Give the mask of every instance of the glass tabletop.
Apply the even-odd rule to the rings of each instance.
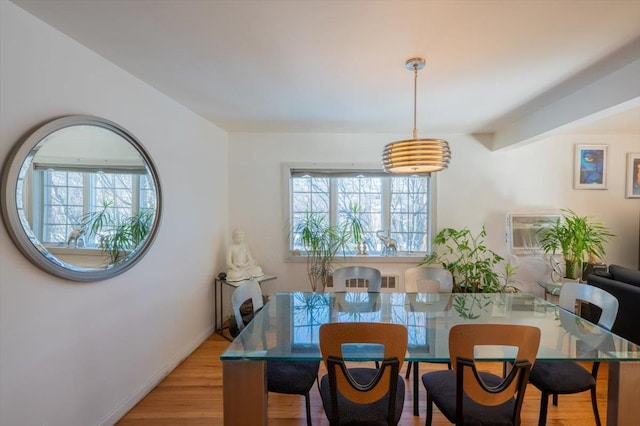
[[[396,293],[310,293],[276,293],[271,299],[221,356],[221,360],[322,360],[319,345],[319,329],[322,324],[332,322],[383,322],[403,324],[407,327],[409,339],[405,361],[449,362],[448,337],[450,328],[457,324],[471,323],[532,325],[541,329],[541,340],[537,359],[556,360],[570,359],[575,360],[640,361],[640,347],[567,311],[530,294],[418,294]],[[481,346],[476,349],[476,359],[502,361],[514,359],[514,348]],[[374,345],[361,345],[350,351],[353,360],[379,360],[380,350]]]
[[[562,283],[552,282],[541,281],[537,281],[537,284],[545,290],[546,294],[552,295],[555,296],[559,296],[560,292],[562,288]]]

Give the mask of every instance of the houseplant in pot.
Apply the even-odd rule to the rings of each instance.
[[[128,216],[118,217],[109,210],[114,205],[114,200],[108,200],[103,202],[102,206],[99,210],[88,213],[82,216],[80,220],[80,227],[89,238],[98,236],[99,246],[105,254],[109,256],[109,262],[107,266],[118,263],[124,259],[144,241],[151,229],[154,218],[154,213],[149,210],[142,210],[135,212]]]
[[[300,235],[300,239],[307,256],[307,273],[311,286],[313,292],[324,290],[327,284],[327,280],[331,270],[331,265],[335,256],[342,250],[344,252],[348,239],[344,229],[329,225],[323,216],[308,214],[303,221],[296,226],[296,232]]]
[[[604,259],[605,255],[604,245],[615,236],[603,223],[594,221],[591,216],[580,216],[569,209],[562,209],[563,217],[559,219],[550,227],[541,230],[542,234],[540,240],[541,246],[544,252],[553,256],[561,253],[565,264],[564,277],[575,280],[582,277],[583,264],[586,260],[593,263],[600,259]]]
[[[517,268],[505,262],[502,257],[487,247],[484,240],[487,234],[484,226],[476,236],[466,227],[461,229],[447,228],[442,229],[435,237],[433,241],[433,252],[425,257],[419,265],[430,264],[440,264],[451,272],[453,276],[453,292],[460,293],[501,293],[509,291],[516,291],[514,276]],[[500,272],[497,267],[504,262],[504,272]]]
[[[300,222],[295,225],[294,230],[307,255],[307,272],[313,292],[322,291],[326,288],[328,279],[332,272],[334,259],[338,255],[346,256],[352,246],[359,252],[358,247],[363,243],[364,227],[358,206],[354,205],[349,208],[344,220],[336,225],[330,225],[324,216],[313,214],[307,214]]]

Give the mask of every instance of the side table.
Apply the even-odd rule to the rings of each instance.
[[[224,295],[225,293],[224,288],[230,288],[234,290],[245,281],[241,281],[233,282],[225,280],[222,280],[216,277],[214,287],[214,305],[215,315],[214,322],[215,332],[226,338],[228,340],[233,340],[233,338],[229,335],[224,334],[224,330],[229,327],[224,325],[224,305],[225,300]],[[252,279],[261,285],[264,282],[276,279],[277,277],[273,275],[266,275],[266,274],[260,277]]]

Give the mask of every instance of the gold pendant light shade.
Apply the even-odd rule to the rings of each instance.
[[[424,138],[418,138],[417,134],[416,123],[417,75],[419,69],[424,68],[425,62],[424,58],[412,58],[406,61],[406,68],[414,71],[414,118],[413,139],[403,140],[390,143],[386,145],[382,156],[382,160],[384,171],[389,173],[408,174],[414,174],[438,172],[448,167],[451,157],[451,153],[448,142],[442,139]]]
[[[451,157],[451,152],[447,141],[440,139],[425,139],[412,139],[394,142],[386,145],[382,157],[383,167],[386,172],[411,174],[436,172],[447,168]]]

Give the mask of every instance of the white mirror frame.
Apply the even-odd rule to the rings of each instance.
[[[157,234],[161,219],[162,207],[161,187],[157,170],[152,160],[138,140],[129,132],[117,124],[103,118],[86,115],[74,115],[56,119],[45,124],[30,133],[17,144],[7,158],[2,173],[2,184],[0,190],[3,220],[10,236],[17,247],[27,258],[37,266],[47,272],[56,276],[70,280],[86,282],[104,280],[120,274],[134,266],[146,253],[151,246]],[[127,141],[139,154],[143,158],[155,186],[156,194],[156,212],[152,228],[144,243],[129,256],[126,261],[113,264],[105,268],[92,268],[80,267],[66,263],[56,258],[40,242],[34,243],[22,226],[17,207],[16,192],[20,170],[23,164],[34,148],[45,138],[52,133],[64,128],[78,125],[102,127],[115,133]]]

